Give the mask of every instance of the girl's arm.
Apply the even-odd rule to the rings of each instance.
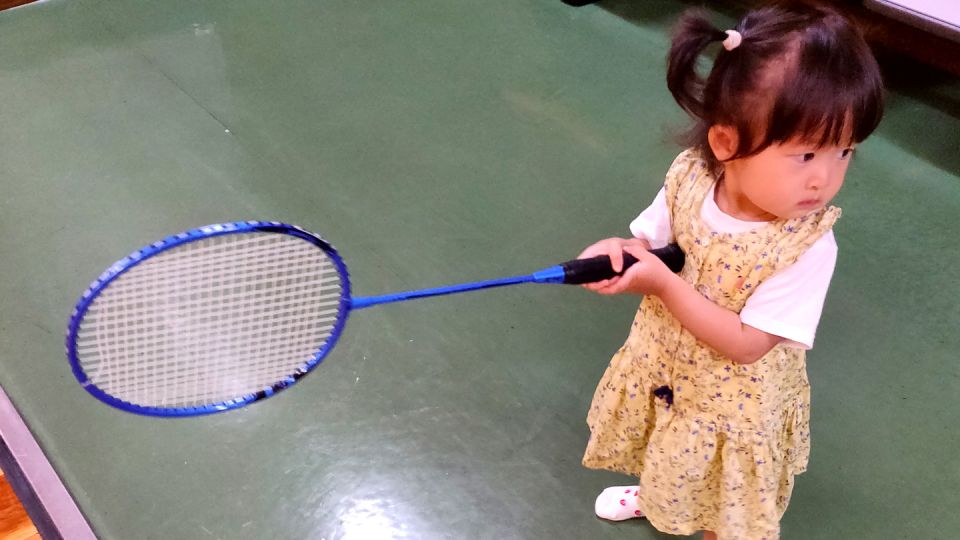
[[[618,271],[622,266],[622,251],[628,251],[640,261],[626,271],[623,276],[584,286],[601,294],[617,294],[626,292],[658,296],[679,322],[697,338],[736,363],[749,364],[758,360],[784,339],[742,323],[738,314],[714,303],[702,295],[689,284],[677,275],[672,273],[659,259],[646,251],[646,242],[641,239],[626,239],[612,238],[594,244],[585,250],[581,258],[605,254],[609,255],[614,269]]]
[[[663,279],[663,284],[648,293],[659,297],[680,323],[696,337],[736,363],[749,364],[758,360],[784,339],[742,323],[738,314],[714,303],[702,295],[683,279],[667,270],[667,274]],[[660,261],[653,257],[654,261]]]

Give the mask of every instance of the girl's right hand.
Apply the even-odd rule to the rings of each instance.
[[[601,240],[586,248],[577,258],[582,259],[605,255],[609,256],[612,268],[619,273],[623,267],[623,251],[633,252],[650,250],[650,246],[647,240],[638,238],[627,239],[614,237]],[[587,289],[596,292],[616,284],[622,277],[617,276],[610,279],[582,285]]]

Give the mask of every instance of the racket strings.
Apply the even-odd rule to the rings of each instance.
[[[234,355],[248,353],[250,348],[248,343],[242,337],[247,336],[255,342],[260,337],[254,332],[259,328],[266,328],[269,333],[273,330],[270,324],[251,327],[240,321],[240,325],[236,329],[238,335],[226,334],[218,337],[222,340],[217,346],[221,349],[225,349]],[[188,328],[188,332],[182,334],[180,353],[189,356],[200,354],[210,345],[209,341],[198,340],[216,328],[211,328],[207,325],[194,325]],[[210,377],[208,372],[217,373],[217,366],[207,366],[196,364],[197,369],[192,370],[199,376],[193,379],[196,384]],[[161,393],[161,397],[179,399],[179,395],[170,396],[168,390],[171,386],[175,388],[181,386],[181,381],[177,379],[171,379],[170,384],[155,386],[156,390]],[[252,297],[248,303],[233,306],[233,313],[253,307],[249,304],[258,302],[262,300],[262,295],[257,294]],[[230,373],[221,378],[221,383],[226,382],[232,385],[244,384],[243,380],[238,380],[237,373]],[[184,314],[174,312],[175,320],[190,322],[196,322],[196,318],[191,319]],[[175,356],[169,364],[175,368],[180,365],[180,359]],[[225,305],[214,305],[215,310],[231,309],[229,302]],[[188,310],[196,308],[196,303],[187,303],[180,306]],[[191,370],[176,370],[182,377],[184,372],[188,378]],[[278,339],[277,335],[271,336],[272,340],[285,338],[281,333]],[[289,354],[288,350],[280,349],[279,354]],[[157,375],[148,371],[148,375],[153,378]],[[271,340],[262,341],[267,345],[271,345]],[[282,301],[287,300],[286,296],[277,298]],[[199,397],[203,397],[199,391],[195,391]],[[258,348],[255,352],[262,352],[262,348]],[[299,315],[295,310],[292,315]],[[214,326],[219,321],[213,320]],[[175,329],[182,333],[183,329]],[[123,388],[118,386],[117,392]],[[291,346],[299,345],[295,342]],[[159,366],[157,363],[150,366]],[[250,280],[240,279],[245,282]],[[275,374],[276,370],[270,373]]]
[[[251,233],[225,235],[188,243],[145,260],[113,281],[92,303],[79,329],[77,343],[79,361],[92,383],[114,397],[142,406],[169,407],[190,407],[222,402],[259,391],[283,380],[308,364],[329,338],[337,324],[342,293],[339,272],[324,251],[296,237],[283,234]]]

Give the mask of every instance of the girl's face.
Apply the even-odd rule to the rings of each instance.
[[[761,152],[748,157],[725,162],[725,176],[718,195],[718,202],[723,210],[737,218],[749,221],[767,221],[800,217],[823,207],[831,201],[841,188],[853,151],[853,146],[825,146],[818,149],[815,144],[794,141],[770,146]]]

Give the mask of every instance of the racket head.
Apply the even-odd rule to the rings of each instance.
[[[291,385],[318,366],[338,342],[350,310],[350,283],[346,266],[333,246],[317,235],[299,227],[277,222],[247,221],[209,225],[173,235],[131,253],[105,270],[80,297],[69,320],[65,350],[75,378],[92,396],[116,408],[137,414],[168,417],[202,415],[234,409],[273,395]]]

